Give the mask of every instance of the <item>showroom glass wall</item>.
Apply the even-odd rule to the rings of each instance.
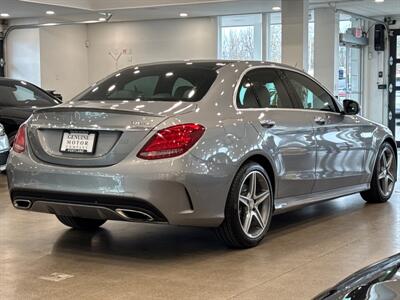
[[[281,49],[282,37],[281,13],[274,13],[239,15],[225,16],[219,17],[219,25],[218,58],[223,59],[262,60],[267,60],[275,62],[281,62],[282,53]],[[336,90],[334,92],[340,100],[351,99],[361,102],[362,66],[362,48],[358,46],[348,45],[339,45],[338,58],[339,67],[336,79]],[[309,18],[308,47],[309,51],[308,56],[309,62],[307,71],[310,75],[314,75],[314,11],[310,9]],[[365,30],[363,21],[344,14],[339,14],[339,29],[340,33],[345,33],[348,29],[356,27]]]
[[[339,47],[339,67],[337,77],[337,94],[340,100],[349,99],[355,100],[361,103],[362,65],[362,47],[348,44],[341,44]],[[365,30],[363,21],[345,14],[339,14],[339,33],[345,33],[352,28],[360,28]]]
[[[276,13],[254,14],[225,16],[219,17],[219,26],[218,57],[221,59],[260,60],[267,60],[275,62],[281,62],[282,52],[282,36],[281,13]],[[314,48],[314,12],[310,10],[309,17],[308,54],[309,60],[307,73],[313,74]]]

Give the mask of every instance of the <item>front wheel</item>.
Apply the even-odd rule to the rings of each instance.
[[[95,230],[106,222],[106,220],[95,219],[91,219],[75,217],[64,216],[56,215],[56,216],[60,222],[69,227],[80,230]]]
[[[222,224],[217,230],[217,234],[229,247],[238,248],[248,248],[256,246],[264,237],[269,228],[273,210],[273,194],[270,180],[268,175],[264,168],[256,163],[252,162],[246,164],[240,168],[234,179],[228,195],[225,211],[225,218]]]
[[[369,203],[383,203],[389,200],[394,190],[396,174],[397,170],[397,163],[395,153],[393,147],[389,143],[385,142],[381,146],[375,165],[371,182],[370,186],[370,190],[362,192],[361,191],[361,195],[364,200]]]

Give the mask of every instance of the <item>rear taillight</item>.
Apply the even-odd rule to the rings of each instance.
[[[15,137],[13,145],[13,150],[18,153],[21,153],[25,151],[26,145],[26,124],[22,124],[19,129]]]
[[[199,124],[189,123],[191,124],[184,124],[168,127],[157,132],[146,144],[139,152],[137,156],[140,158],[148,160],[176,157],[188,151],[202,136],[205,130],[203,126]]]

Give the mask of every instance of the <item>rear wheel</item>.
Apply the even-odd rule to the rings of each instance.
[[[106,220],[95,219],[91,219],[75,217],[64,216],[56,215],[56,216],[60,222],[69,227],[80,230],[95,230],[106,222]]]
[[[217,234],[229,247],[238,248],[248,248],[256,246],[264,237],[269,228],[273,210],[273,195],[269,177],[263,167],[256,163],[252,162],[241,167],[235,177],[230,190],[227,201],[225,211],[225,218],[222,224],[217,230]]]
[[[370,190],[361,193],[362,198],[369,203],[383,203],[389,200],[393,192],[395,184],[395,178],[397,170],[397,165],[395,153],[393,147],[389,143],[385,142],[382,145],[378,154],[374,169],[370,187]]]

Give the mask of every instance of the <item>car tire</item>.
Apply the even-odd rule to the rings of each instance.
[[[64,216],[56,215],[56,216],[61,223],[69,227],[80,230],[88,230],[86,231],[94,230],[101,226],[102,225],[106,222],[106,220],[96,219],[91,219],[75,217]]]
[[[370,189],[366,191],[360,193],[362,197],[366,202],[371,203],[382,203],[387,202],[390,198],[393,192],[396,178],[397,166],[396,156],[393,148],[388,142],[384,142],[381,146],[376,160],[370,185]]]
[[[225,210],[225,219],[216,232],[220,239],[228,246],[232,248],[239,248],[244,249],[256,246],[264,237],[269,228],[273,211],[273,192],[270,179],[264,168],[253,161],[242,166],[236,174],[230,189],[227,200]],[[264,201],[260,202],[263,197]]]

